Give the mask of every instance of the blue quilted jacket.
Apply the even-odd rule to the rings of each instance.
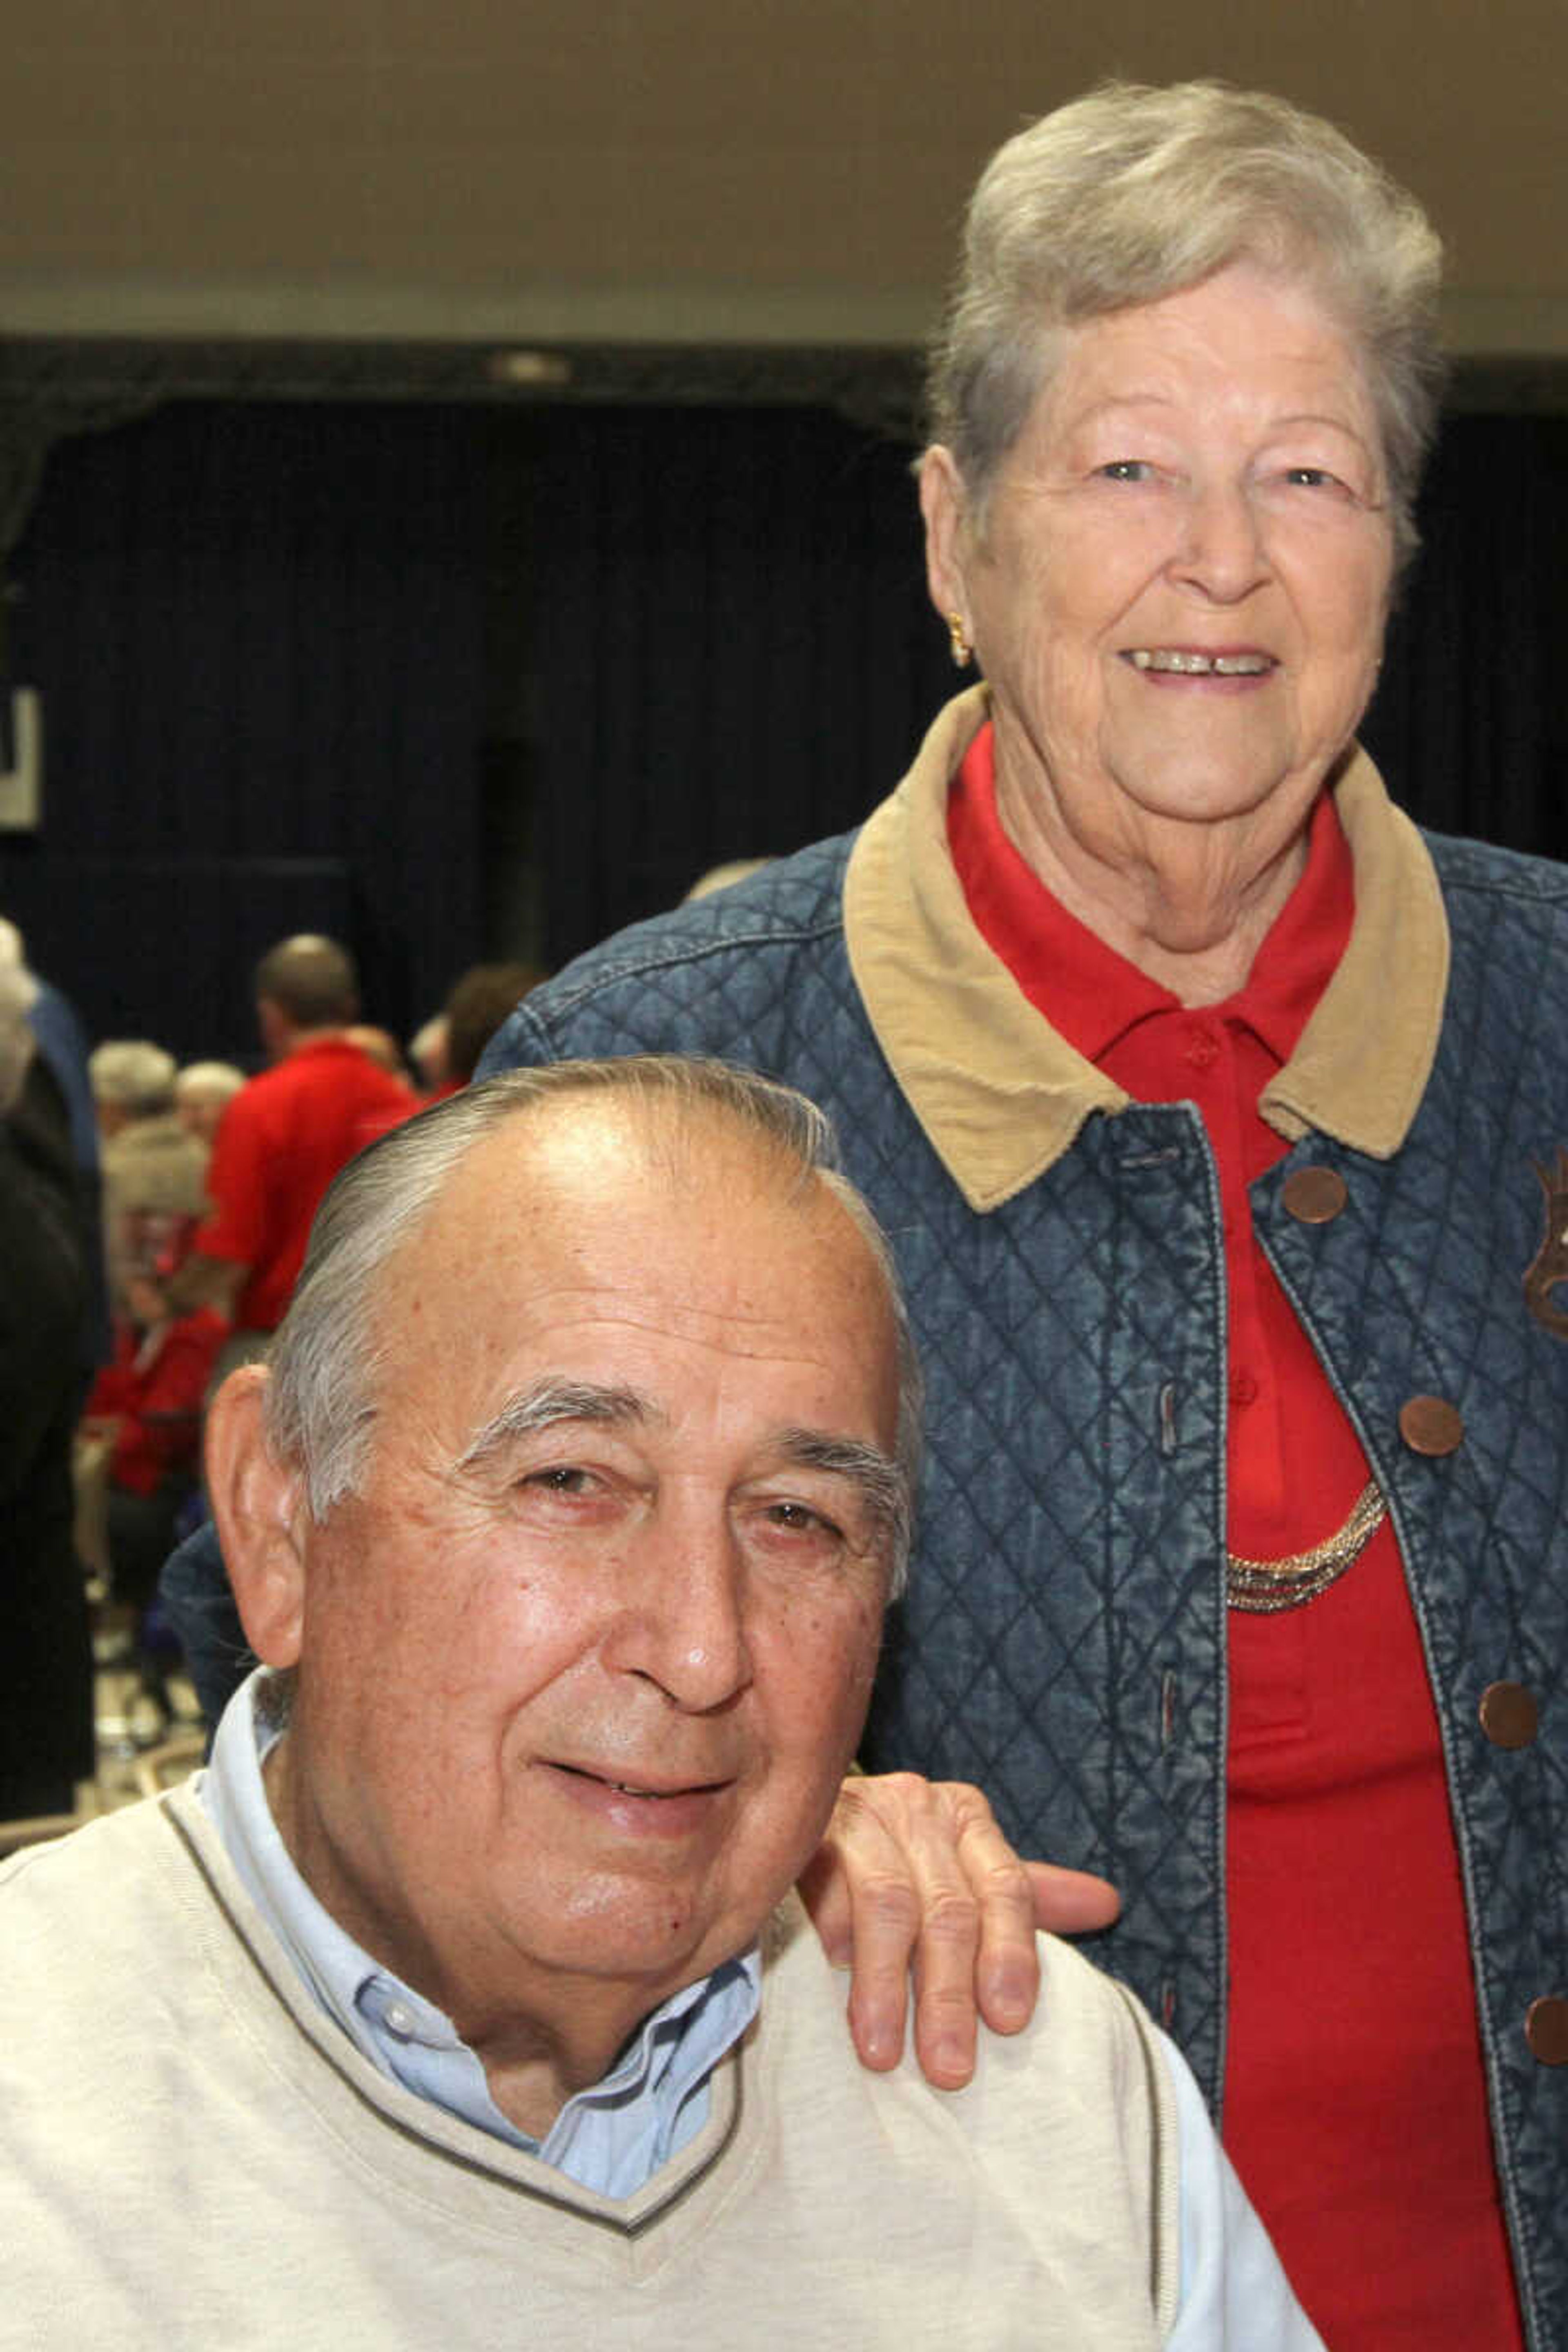
[[[861,832],[807,850],[710,899],[619,935],[526,1001],[491,1048],[487,1066],[643,1050],[695,1050],[749,1064],[806,1090],[835,1118],[846,1168],[879,1210],[900,1261],[930,1380],[930,1454],[910,1591],[891,1628],[865,1760],[982,1783],[1020,1848],[1110,1874],[1126,1904],[1100,1954],[1174,2030],[1217,2106],[1225,2052],[1225,1275],[1215,1169],[1193,1108],[1133,1105],[1054,1036],[972,930],[941,841],[944,784],[984,708],[966,696],[939,721],[910,780]],[[1417,837],[1359,756],[1338,794],[1357,870],[1357,925],[1339,974],[1265,1108],[1293,1148],[1253,1189],[1256,1229],[1353,1423],[1391,1510],[1438,1706],[1471,1932],[1495,2137],[1530,2344],[1568,2347],[1568,1702],[1560,1686],[1568,1615],[1568,1289],[1556,1293],[1548,1231],[1544,1181],[1568,1136],[1568,872],[1474,845]],[[1461,1442],[1442,1456],[1413,1451],[1399,1431],[1402,1405],[1437,1397],[1462,1416]],[[1286,1206],[1290,1176],[1304,1166],[1334,1170],[1346,1186],[1342,1213],[1310,1224]],[[1536,1702],[1536,1736],[1506,1747],[1482,1727],[1481,1694],[1504,1685],[1516,1727]],[[1568,1280],[1568,1194],[1552,1210]]]

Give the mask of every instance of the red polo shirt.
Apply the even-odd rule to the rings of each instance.
[[[234,1095],[223,1114],[206,1178],[214,1213],[195,1235],[195,1251],[248,1269],[232,1318],[237,1330],[271,1330],[280,1321],[302,1263],[312,1217],[332,1177],[364,1144],[419,1107],[410,1090],[345,1038],[330,1036],[302,1045]]]
[[[1229,1976],[1226,2141],[1306,2307],[1333,2352],[1436,2352],[1446,2346],[1508,2352],[1522,2344],[1491,2153],[1468,1938],[1435,1710],[1393,1531],[1385,1521],[1355,1564],[1315,1601],[1270,1616],[1230,1612],[1227,1874]],[[1005,835],[995,807],[990,727],[973,744],[949,800],[949,840],[971,912],[983,936],[1058,1034],[1140,1101],[1193,1101],[1204,1118],[1221,1183],[1229,1307],[1228,1549],[1275,1559],[1308,1549],[1341,1528],[1369,1475],[1360,1444],[1253,1234],[1247,1185],[1289,1149],[1257,1111],[1259,1094],[1292,1051],[1350,937],[1354,904],[1351,855],[1328,795],[1315,808],[1305,872],[1264,941],[1244,988],[1221,1005],[1189,1010],[1078,922],[1040,883]]]

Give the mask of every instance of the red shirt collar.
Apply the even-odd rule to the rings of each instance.
[[[1147,1015],[1174,1009],[1178,1001],[1069,913],[1028,866],[1003,828],[995,802],[993,728],[987,723],[973,739],[951,789],[947,815],[950,847],[971,914],[983,936],[1029,998],[1069,1045],[1091,1062],[1101,1064],[1120,1038]],[[1323,792],[1311,813],[1306,868],[1259,949],[1245,986],[1212,1013],[1246,1023],[1279,1065],[1288,1059],[1348,942],[1355,906],[1351,854],[1330,793]]]

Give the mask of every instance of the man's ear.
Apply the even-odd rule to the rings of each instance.
[[[254,1363],[237,1369],[222,1383],[208,1410],[205,1436],[205,1477],[225,1563],[247,1639],[257,1656],[273,1667],[289,1667],[298,1661],[303,1622],[306,1579],[304,1535],[308,1524],[300,1470],[279,1462],[265,1441],[263,1409],[268,1372]]]
[[[963,478],[952,451],[940,444],[926,449],[919,470],[919,497],[924,522],[928,589],[934,607],[946,623],[956,614],[967,637],[971,617],[965,571],[967,499]]]

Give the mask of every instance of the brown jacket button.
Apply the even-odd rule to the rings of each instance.
[[[1348,1189],[1342,1178],[1332,1169],[1321,1166],[1305,1166],[1291,1172],[1281,1188],[1281,1199],[1287,1213],[1304,1224],[1321,1224],[1332,1222],[1347,1205]]]
[[[1442,1398],[1419,1394],[1407,1400],[1398,1413],[1398,1428],[1408,1449],[1424,1456],[1438,1457],[1453,1453],[1464,1440],[1464,1422],[1457,1408]]]
[[[1489,1685],[1481,1696],[1479,1711],[1481,1726],[1489,1740],[1503,1749],[1517,1749],[1531,1745],[1538,1733],[1538,1711],[1535,1698],[1528,1688],[1516,1683],[1501,1681]]]
[[[1532,2053],[1541,2063],[1551,2065],[1568,2064],[1568,1999],[1560,1997],[1541,1997],[1531,2003],[1525,2021],[1526,2038]]]

